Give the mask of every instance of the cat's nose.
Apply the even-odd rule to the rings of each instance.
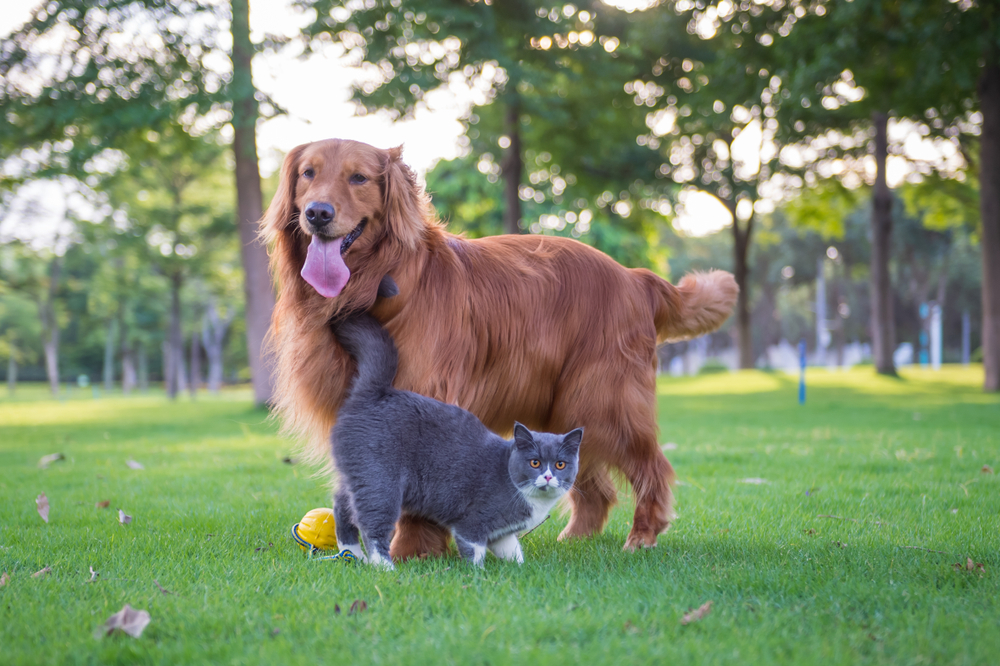
[[[546,473],[544,477],[546,481],[550,481],[553,477],[554,476],[549,473]]]

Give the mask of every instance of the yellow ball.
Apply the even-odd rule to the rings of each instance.
[[[292,529],[292,535],[302,550],[337,550],[334,513],[332,509],[326,508],[318,508],[310,511]]]

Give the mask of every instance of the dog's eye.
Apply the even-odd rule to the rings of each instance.
[[[560,461],[556,462],[555,466],[557,470],[562,470],[566,467],[566,463],[563,461]]]
[[[354,184],[362,184],[368,181],[367,177],[359,173],[353,174],[350,179],[350,182]]]
[[[539,468],[540,466],[540,461],[536,459],[534,459],[529,461],[530,466],[533,468]]]
[[[303,171],[302,176],[308,179],[312,179],[314,177],[315,173],[313,169],[312,168],[308,168]]]

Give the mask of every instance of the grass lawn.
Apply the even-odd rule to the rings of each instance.
[[[656,548],[631,555],[620,551],[632,516],[626,492],[603,535],[587,541],[556,543],[566,517],[555,516],[523,540],[526,562],[522,567],[489,558],[482,572],[453,557],[404,564],[391,573],[334,562],[308,562],[289,537],[289,529],[308,509],[330,505],[325,483],[305,467],[281,462],[293,449],[241,391],[172,404],[159,395],[126,398],[78,393],[61,402],[45,399],[41,388],[24,388],[16,399],[0,398],[0,570],[11,578],[0,590],[0,664],[76,663],[469,664],[543,663],[990,664],[1000,660],[1000,479],[983,467],[1000,470],[1000,398],[980,393],[981,369],[947,368],[941,372],[909,371],[899,380],[876,378],[868,368],[839,374],[811,370],[808,403],[799,407],[795,378],[756,372],[661,380],[660,391],[661,436],[678,474],[678,520]],[[126,603],[149,612],[153,618],[142,637],[94,638],[95,629]],[[44,491],[52,507],[48,525],[36,513],[35,497]],[[712,601],[711,613],[682,626],[684,612]],[[40,470],[39,457],[59,452],[67,459]],[[954,562],[982,562],[984,571],[957,571]],[[367,601],[367,612],[347,614],[355,599]],[[117,508],[135,517],[131,525],[119,525]],[[33,578],[46,565],[52,573]]]

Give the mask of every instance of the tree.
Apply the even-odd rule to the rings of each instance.
[[[3,262],[3,281],[14,290],[30,298],[36,305],[44,355],[46,374],[52,396],[59,395],[59,351],[60,331],[64,317],[60,295],[63,261],[61,253],[49,249],[36,252],[18,241],[11,241]]]
[[[166,126],[162,132],[134,138],[121,158],[124,163],[113,173],[104,177],[101,188],[107,195],[112,208],[121,212],[118,233],[140,239],[148,260],[170,284],[169,328],[165,347],[164,369],[168,395],[173,398],[186,387],[182,301],[182,289],[187,281],[207,272],[216,259],[215,255],[231,236],[226,233],[227,221],[232,219],[231,198],[219,195],[227,190],[227,178],[222,164],[224,148],[213,136],[193,137],[178,126]]]
[[[30,21],[0,43],[0,108],[10,129],[0,134],[0,147],[8,157],[30,148],[43,163],[32,166],[36,174],[66,173],[83,180],[104,151],[124,149],[135,135],[179,125],[190,132],[232,114],[237,171],[238,225],[242,241],[248,318],[246,329],[256,403],[262,404],[270,398],[270,377],[260,351],[274,303],[264,249],[256,243],[255,224],[262,211],[254,136],[259,94],[254,90],[249,71],[253,48],[249,41],[247,0],[232,0],[233,54],[224,53],[220,27],[227,20],[225,5],[202,0],[177,3],[164,0],[53,0],[37,8]],[[232,75],[210,66],[212,57],[231,55]]]
[[[626,28],[634,18],[599,2],[590,2],[580,11],[574,4],[557,7],[531,0],[461,3],[444,0],[422,3],[419,9],[400,8],[397,0],[376,0],[362,6],[330,0],[299,3],[315,10],[317,19],[302,32],[307,41],[333,37],[368,64],[373,77],[357,83],[353,98],[366,111],[387,110],[395,116],[407,116],[429,99],[429,93],[459,82],[474,91],[476,100],[465,121],[467,145],[481,171],[503,180],[501,216],[507,234],[530,230],[532,223],[525,215],[524,204],[547,202],[551,214],[570,212],[578,220],[583,208],[615,206],[639,178],[652,181],[658,162],[654,153],[634,140],[645,131],[645,109],[634,104],[624,87],[639,71],[630,56],[618,54]],[[580,233],[586,233],[595,212],[590,211]]]
[[[663,159],[657,173],[684,188],[705,190],[719,200],[732,216],[733,270],[740,292],[737,308],[736,326],[740,368],[754,368],[755,361],[751,323],[750,249],[757,218],[764,196],[776,194],[774,177],[783,167],[779,159],[776,111],[787,94],[780,78],[772,74],[771,57],[766,45],[754,38],[754,31],[762,31],[781,17],[777,12],[757,4],[728,5],[729,10],[707,15],[699,5],[683,10],[669,3],[648,12],[656,18],[635,23],[627,42],[641,53],[648,69],[628,88],[637,102],[656,109],[649,121],[650,131],[640,139],[646,144],[660,149]]]
[[[920,0],[905,3],[894,0],[861,0],[819,3],[810,7],[787,5],[782,27],[766,36],[774,42],[780,73],[792,94],[792,103],[783,106],[782,123],[790,141],[804,141],[813,154],[829,163],[839,159],[841,171],[857,181],[862,169],[865,155],[873,155],[875,166],[871,204],[872,250],[871,257],[872,349],[878,373],[895,374],[893,359],[895,340],[891,279],[889,269],[893,220],[893,200],[886,177],[889,155],[903,156],[902,147],[890,145],[888,134],[889,118],[912,121],[921,133],[955,141],[957,125],[969,111],[956,94],[956,82],[934,46],[954,30],[953,22],[942,17],[950,3],[940,0]],[[921,164],[917,170],[926,174],[942,165]]]
[[[40,323],[33,303],[22,294],[11,288],[0,288],[0,357],[7,357],[7,378],[8,392],[11,396],[15,393],[19,366],[34,362],[38,354],[36,342],[41,339]],[[0,274],[6,283],[10,273],[15,267],[11,265],[17,249],[11,246],[0,250]]]

